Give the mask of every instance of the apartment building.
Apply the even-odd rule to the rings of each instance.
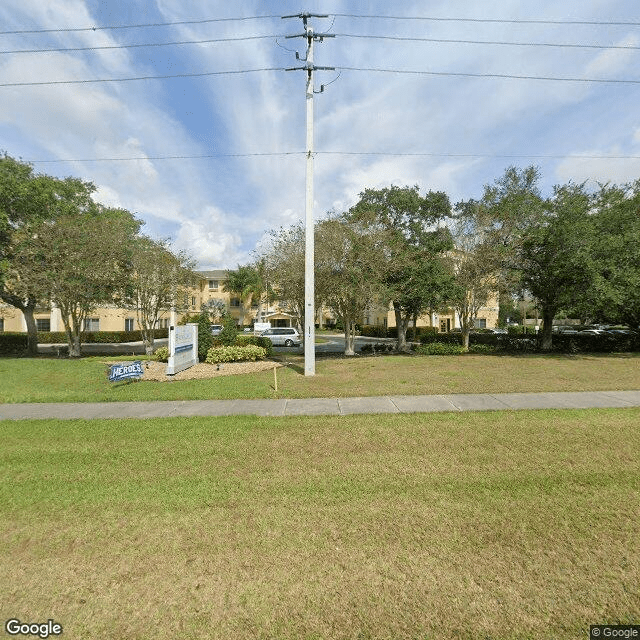
[[[239,326],[251,326],[255,321],[270,322],[273,327],[297,326],[299,319],[278,301],[264,303],[261,309],[256,300],[241,300],[237,295],[223,290],[227,275],[227,270],[196,271],[199,277],[199,284],[189,291],[184,305],[179,311],[178,316],[199,313],[210,301],[217,300],[224,304]],[[140,329],[135,311],[114,306],[103,306],[96,309],[85,322],[85,331],[130,331]],[[457,316],[453,310],[449,309],[440,312],[419,316],[417,327],[435,327],[441,332],[448,332],[460,328]],[[36,309],[35,317],[38,331],[65,331],[60,312],[54,305]],[[0,303],[0,331],[13,332],[26,332],[27,326],[22,313],[13,307]],[[361,320],[362,324],[389,327],[395,327],[395,316],[392,307],[372,305]],[[496,294],[480,312],[476,321],[477,328],[492,328],[498,325],[498,299]],[[318,312],[317,324],[323,326],[335,324],[336,318],[329,310],[320,308]],[[158,328],[168,327],[171,313],[167,310],[160,317]]]

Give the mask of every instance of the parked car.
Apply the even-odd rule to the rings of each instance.
[[[604,330],[600,329],[586,329],[579,332],[580,334],[595,335],[607,335],[608,332]]]
[[[271,328],[266,330],[260,334],[261,336],[269,339],[274,346],[285,346],[289,347],[293,346],[297,346],[301,344],[300,336],[297,330],[292,327],[282,327],[280,328]]]
[[[211,326],[211,333],[214,337],[218,335],[222,332],[223,326],[218,324],[214,324],[212,325]]]

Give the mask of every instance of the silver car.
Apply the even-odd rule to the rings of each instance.
[[[301,344],[300,336],[297,330],[292,327],[282,327],[278,328],[271,328],[266,330],[260,334],[263,337],[270,339],[270,340],[274,346],[285,346],[289,347],[293,346],[297,346]]]

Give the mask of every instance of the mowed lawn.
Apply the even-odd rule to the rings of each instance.
[[[137,639],[260,638],[581,639],[588,638],[589,624],[640,622],[640,409],[257,419],[253,417],[190,419],[1,422],[0,456],[0,617],[34,621],[53,619],[64,626],[64,638]]]
[[[278,393],[274,389],[273,371],[200,380],[161,382],[109,383],[107,377],[108,365],[123,359],[93,357],[76,360],[38,358],[34,359],[0,358],[0,402],[81,402],[259,398],[286,398],[475,393],[612,390],[640,389],[640,356],[636,354],[612,355],[546,356],[539,355],[519,356],[468,355],[462,356],[393,356],[317,359],[315,377],[304,377],[302,357],[293,355],[282,356],[289,364],[278,370]]]

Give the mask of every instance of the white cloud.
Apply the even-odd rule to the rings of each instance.
[[[248,260],[252,249],[268,229],[291,225],[304,217],[305,164],[304,155],[156,161],[153,157],[303,151],[305,143],[304,72],[275,71],[197,79],[10,88],[1,88],[0,139],[12,142],[9,155],[42,158],[141,158],[126,162],[77,162],[71,165],[37,165],[37,170],[77,175],[98,185],[97,199],[136,212],[158,236],[170,233],[177,248],[190,250],[204,266],[232,267]],[[634,155],[640,142],[640,122],[635,115],[636,88],[532,81],[416,76],[346,71],[315,100],[315,143],[318,150],[431,153],[430,157],[318,155],[315,164],[316,219],[332,208],[347,209],[365,188],[417,184],[423,189],[445,190],[453,200],[475,196],[509,164],[530,164],[530,160],[451,158],[446,154],[481,153],[492,155],[556,155],[591,148],[594,154]],[[600,52],[547,48],[403,43],[339,36],[316,46],[316,64],[481,73],[488,72],[524,75],[620,77],[631,73],[638,52],[611,50]],[[243,42],[137,50],[129,49],[0,57],[0,83],[70,78],[123,77],[171,73],[298,66],[302,63],[276,45],[273,37]],[[483,40],[555,41],[637,43],[637,37],[612,28],[604,35],[596,28],[423,21],[385,21],[339,18],[316,23],[335,32]],[[311,0],[309,11],[473,17],[619,19],[636,7],[631,1],[568,0],[560,5],[549,0],[526,6],[518,0],[498,0],[491,6],[452,7],[448,2],[405,2],[398,6],[373,0],[364,9],[344,0]],[[177,26],[140,32],[97,31],[50,34],[46,46],[116,45],[124,41],[179,40],[301,32],[301,21],[276,19]],[[90,8],[108,10],[84,0],[4,0],[0,14],[8,29],[92,25],[97,21]],[[223,0],[159,0],[144,11],[159,11],[158,22],[300,12],[294,0],[246,1],[241,9]],[[583,160],[570,156],[562,162],[540,159],[542,173],[561,180],[588,178],[621,181],[640,176],[637,161]],[[12,35],[6,48],[29,48],[30,39]],[[280,40],[284,46],[304,51],[304,40]],[[111,24],[137,21],[113,10]],[[332,81],[334,73],[317,73],[318,84]]]

